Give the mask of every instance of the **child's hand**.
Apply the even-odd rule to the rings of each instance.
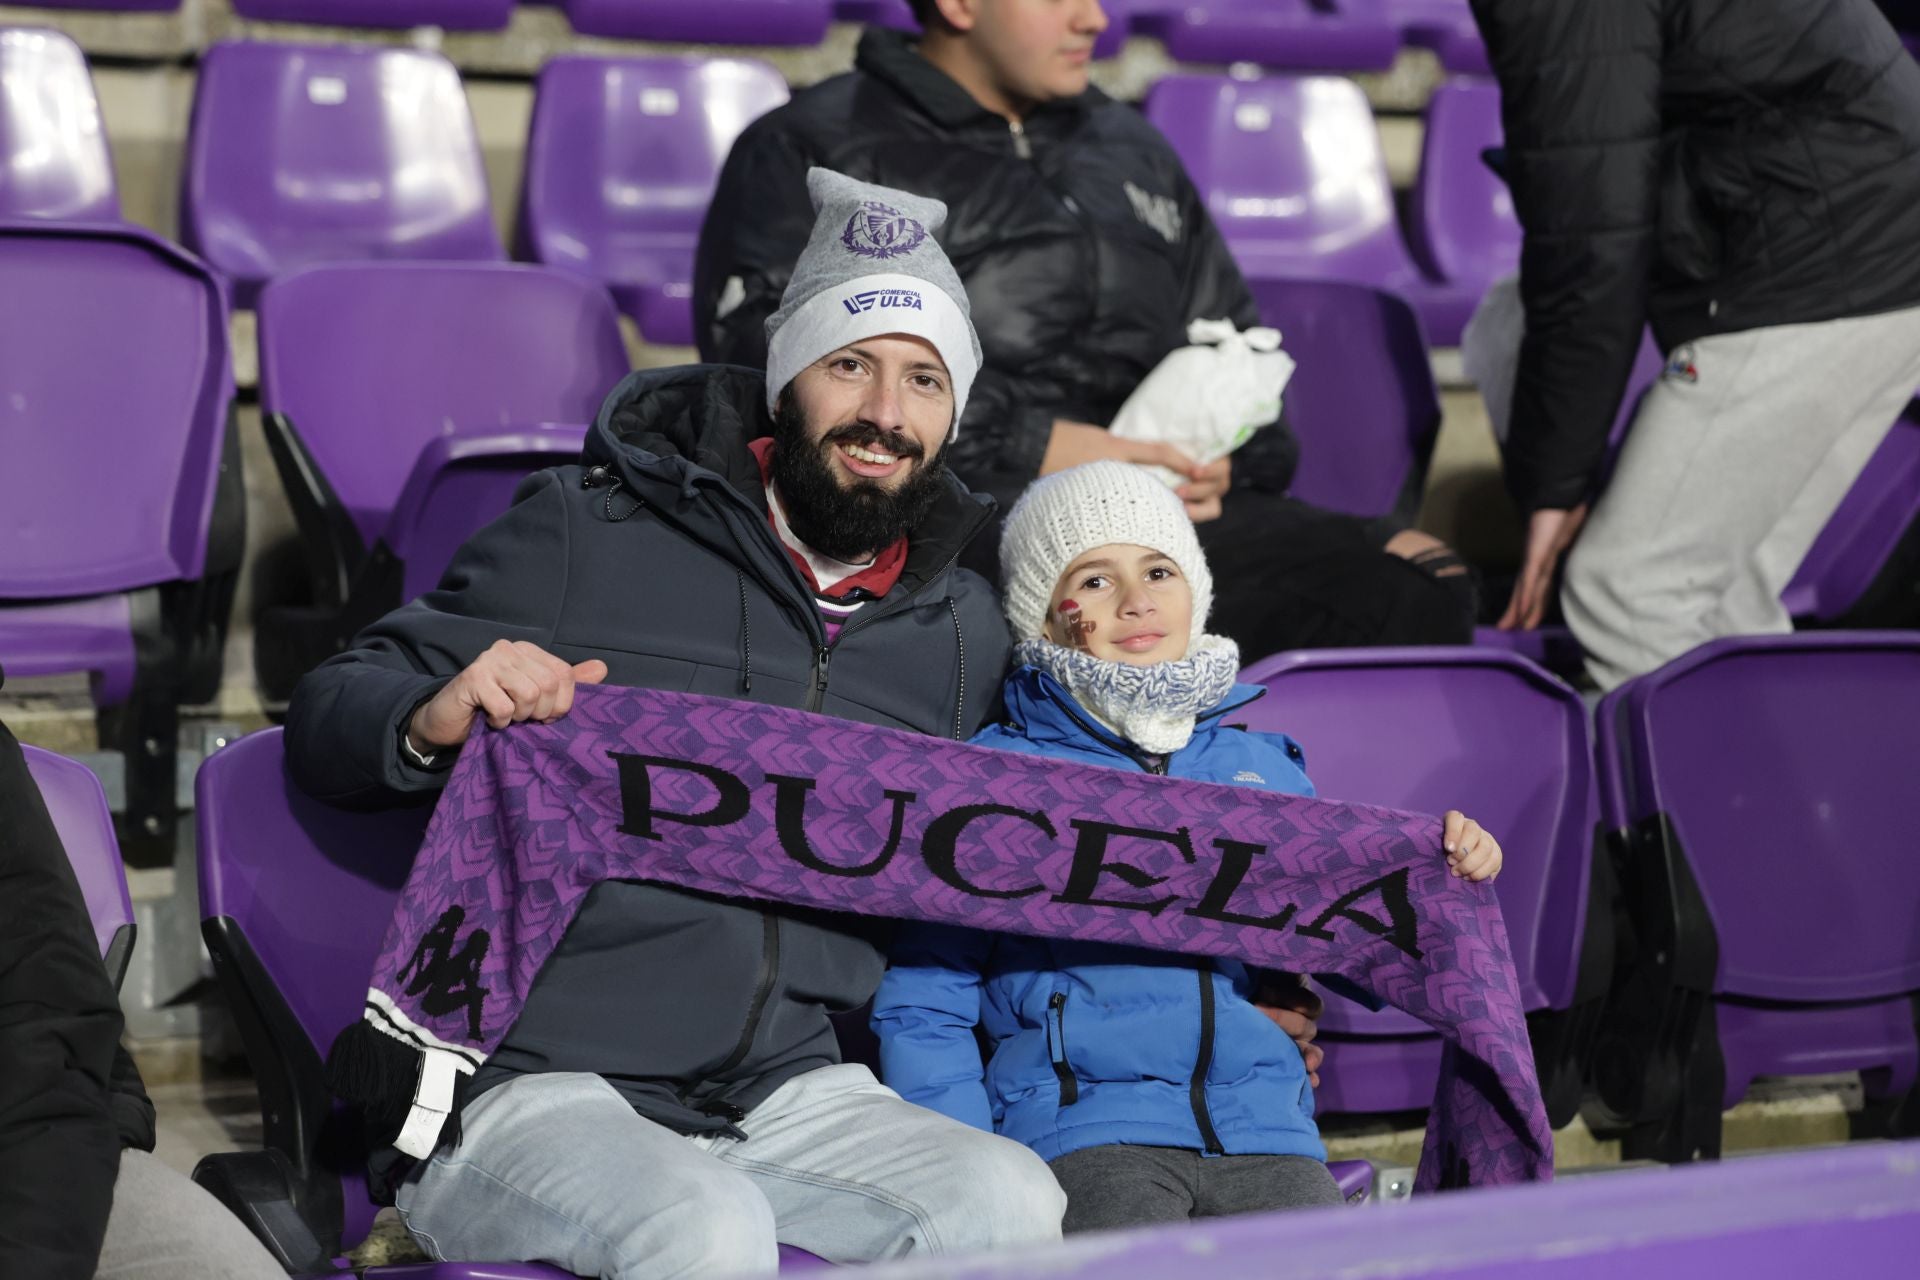
[[[1457,811],[1448,811],[1444,816],[1443,842],[1452,875],[1478,882],[1495,878],[1503,864],[1503,854],[1498,842],[1476,822]]]

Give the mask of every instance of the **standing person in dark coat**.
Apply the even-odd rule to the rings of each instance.
[[[608,682],[750,700],[963,740],[992,715],[1010,644],[992,591],[954,561],[993,511],[947,472],[944,460],[980,361],[963,289],[932,237],[945,211],[937,204],[816,170],[809,181],[819,223],[770,332],[770,378],[744,369],[699,367],[635,374],[610,394],[579,464],[534,476],[507,514],[466,543],[437,590],[387,616],[296,687],[287,719],[288,764],[298,783],[321,797],[364,804],[437,789],[480,713],[495,727],[567,714],[578,683]],[[1021,1147],[903,1102],[860,1064],[841,1062],[830,1012],[858,1009],[875,991],[884,965],[870,924],[628,881],[599,884],[540,973],[511,1032],[465,1085],[458,1143],[412,1166],[395,1199],[412,1232],[436,1258],[548,1262],[606,1280],[773,1273],[781,1242],[844,1263],[1056,1239],[1065,1201],[1043,1162]]]
[[[1527,320],[1506,448],[1507,483],[1530,520],[1524,569],[1504,626],[1534,626],[1545,612],[1557,563],[1571,545],[1561,603],[1597,682],[1607,689],[1717,636],[1790,630],[1779,593],[1920,382],[1920,69],[1868,0],[1472,0],[1503,91],[1507,177],[1526,233],[1520,278]],[[1596,477],[1644,324],[1651,322],[1667,368],[1641,405],[1610,483],[1586,519]]]
[[[1227,318],[1243,328],[1260,323],[1254,298],[1171,145],[1135,110],[1088,86],[1091,46],[1107,21],[1096,0],[915,0],[922,37],[873,28],[862,37],[854,71],[806,90],[744,131],[730,155],[703,228],[693,290],[702,357],[757,367],[766,355],[761,325],[777,305],[811,224],[804,174],[815,163],[946,202],[951,213],[941,242],[971,294],[985,358],[951,462],[970,486],[1009,504],[1037,477],[1100,458],[1166,465],[1188,477],[1180,491],[1223,584],[1214,623],[1253,656],[1300,646],[1464,642],[1471,633],[1474,593],[1462,567],[1438,541],[1388,521],[1369,521],[1318,509],[1287,496],[1299,448],[1283,420],[1261,430],[1234,455],[1203,467],[1167,445],[1118,439],[1104,429],[1140,383],[1168,354],[1186,345],[1190,320]],[[994,572],[992,539],[982,539],[968,561]]]
[[[155,1113],[130,1054],[120,1045],[123,1017],[98,948],[77,879],[16,739],[0,724],[0,1276],[54,1280],[275,1280],[283,1274],[265,1249],[211,1196],[154,1158]]]

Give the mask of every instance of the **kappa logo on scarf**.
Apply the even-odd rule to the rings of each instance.
[[[925,241],[927,233],[923,224],[897,209],[878,201],[868,201],[849,219],[841,238],[843,246],[857,255],[873,259],[884,260],[909,254]]]
[[[1148,192],[1129,181],[1124,181],[1123,186],[1135,213],[1141,222],[1159,234],[1171,244],[1179,243],[1183,230],[1183,220],[1177,202],[1169,197]]]

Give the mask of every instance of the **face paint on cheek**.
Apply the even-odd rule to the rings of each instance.
[[[1080,607],[1076,600],[1066,599],[1061,602],[1058,609],[1068,634],[1071,647],[1083,650],[1089,650],[1088,638],[1095,632],[1097,624],[1091,621],[1082,621]]]

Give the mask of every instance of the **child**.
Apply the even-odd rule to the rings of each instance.
[[[1107,944],[1043,940],[924,925],[903,929],[873,1006],[886,1082],[908,1100],[1025,1143],[1048,1160],[1067,1195],[1066,1232],[1342,1202],[1313,1119],[1312,1070],[1320,1056],[1308,1029],[1297,1044],[1257,996],[1298,980],[1238,964]],[[1300,747],[1283,735],[1251,732],[1225,722],[1263,692],[1237,683],[1238,647],[1202,630],[1213,594],[1210,572],[1180,499],[1138,465],[1098,461],[1039,480],[1008,517],[1001,552],[1006,611],[1018,646],[1005,689],[1007,721],[977,735],[978,745],[1311,796]],[[1444,839],[1453,873],[1479,881],[1496,875],[1503,857],[1495,839],[1457,812],[1448,813]]]

